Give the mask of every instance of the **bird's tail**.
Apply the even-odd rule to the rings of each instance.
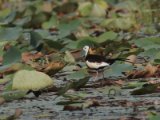
[[[128,60],[130,59],[122,58],[118,58],[110,59],[112,58],[108,59],[107,58],[106,62],[112,64],[117,61],[121,61],[128,62],[134,64]]]

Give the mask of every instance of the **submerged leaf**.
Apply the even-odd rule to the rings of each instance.
[[[133,81],[135,82],[130,82],[126,84],[121,88],[125,89],[133,89],[138,87],[142,87],[146,82],[145,82]]]
[[[137,89],[131,92],[132,95],[139,95],[150,94],[156,92],[158,85],[154,84],[147,84],[143,85],[143,87],[139,89]]]
[[[85,86],[89,80],[89,77],[87,77],[80,79],[81,80],[69,82],[57,92],[57,95],[61,96],[59,95],[64,95],[69,89],[73,89],[77,90]]]
[[[25,91],[9,91],[5,92],[4,91],[1,95],[0,93],[0,97],[2,97],[7,101],[16,100],[22,98],[26,95],[27,92]]]
[[[79,103],[81,102],[77,103],[73,103],[73,101],[71,104],[67,105],[64,106],[63,110],[75,111],[76,110],[81,110],[91,107],[100,106],[100,104],[97,100],[91,99],[93,100],[89,99],[87,100],[83,101],[85,102]]]
[[[64,95],[68,90],[72,88],[73,84],[72,82],[68,82],[64,87],[60,88],[60,89],[57,93],[58,96]]]
[[[77,81],[73,82],[73,87],[76,91],[77,90],[85,86],[89,80],[90,77],[88,76],[86,77],[81,79]]]

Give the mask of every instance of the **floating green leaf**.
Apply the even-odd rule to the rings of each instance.
[[[75,60],[72,54],[68,51],[65,52],[64,60],[68,63],[75,63]]]
[[[86,85],[89,80],[90,77],[88,76],[86,77],[85,77],[81,79],[80,79],[77,81],[73,82],[73,88],[76,90],[78,90]]]
[[[91,46],[97,46],[97,43],[96,38],[90,37],[86,37],[79,39],[77,42],[77,48],[82,48],[86,45]]]
[[[86,2],[80,3],[78,10],[79,10],[81,15],[84,16],[89,16],[90,13],[92,9],[92,3],[90,2],[84,1]]]
[[[127,17],[123,17],[125,18],[111,18],[104,20],[101,24],[101,26],[105,27],[109,29],[120,30],[127,30],[133,27],[135,23],[135,20],[131,18]]]
[[[108,31],[110,32],[106,32],[99,36],[96,41],[98,43],[102,43],[107,41],[108,40],[112,40],[116,39],[117,35],[118,34],[112,31]]]
[[[4,9],[0,11],[0,25],[6,25],[10,23],[15,19],[16,13],[13,9],[13,12],[12,10],[7,8],[8,9]]]
[[[31,39],[30,40],[30,44],[35,48],[36,48],[41,44],[43,40],[42,36],[38,33],[33,31],[31,31],[30,34]]]
[[[143,82],[135,81],[134,82],[130,82],[126,84],[121,88],[125,89],[131,89],[139,87],[141,87],[147,82]]]
[[[54,8],[53,11],[56,11],[58,13],[66,13],[67,14],[68,13],[75,12],[78,6],[77,2],[67,2],[63,4]]]
[[[155,49],[160,48],[160,38],[158,37],[145,37],[147,38],[136,39],[138,40],[133,40],[132,43],[133,43],[137,46],[144,49],[145,50],[153,49],[154,48]]]
[[[150,94],[156,92],[156,90],[158,87],[158,85],[154,84],[146,84],[144,85],[143,86],[143,87],[135,90],[130,93],[133,95],[139,95]]]
[[[58,21],[56,16],[54,14],[50,19],[50,20],[43,23],[42,26],[44,29],[47,29],[55,27],[58,25]]]
[[[7,27],[6,27],[4,28],[0,28],[0,41],[6,41],[17,40],[22,34],[22,28],[14,27],[9,27],[11,28]]]
[[[68,23],[61,23],[58,28],[59,29],[59,33],[58,38],[60,39],[65,37],[69,35],[73,32],[75,31],[73,30],[76,30],[78,26],[79,26],[81,22],[78,20],[74,20]]]
[[[1,94],[0,95],[2,97],[7,101],[16,100],[22,98],[26,95],[27,92],[25,91],[6,91],[8,92],[4,92]]]
[[[31,71],[27,70],[21,70],[16,73],[15,74],[13,78],[13,82],[12,89],[23,90],[28,90],[37,91],[41,89],[47,88],[48,87],[53,86],[53,80],[47,75],[45,73],[32,70]]]
[[[21,52],[19,51],[20,50],[15,47],[11,47],[3,56],[3,65],[10,65],[14,63],[19,62],[21,59]]]
[[[86,69],[82,69],[80,70],[75,72],[67,76],[67,79],[72,79],[77,80],[85,78],[88,74]]]
[[[72,88],[73,84],[72,82],[68,82],[64,87],[60,88],[60,89],[57,93],[58,96],[64,95],[68,90]]]
[[[76,41],[71,41],[67,46],[66,44],[66,48],[73,49],[81,49],[82,48],[86,45],[91,46],[98,46],[97,42],[96,42],[95,38],[91,37],[85,37],[83,38],[82,38]]]
[[[23,26],[29,22],[31,21],[31,16],[26,16],[26,17],[19,19],[18,19],[15,21],[14,22],[15,25],[19,26]]]
[[[151,113],[150,113],[148,117],[148,120],[159,120],[160,119],[160,115],[159,114]]]
[[[89,76],[88,76],[86,77],[85,77],[81,79],[80,79],[77,81],[72,81],[67,83],[64,87],[60,88],[60,89],[57,93],[58,96],[63,95],[70,89],[74,89],[77,90],[85,86],[89,80]]]
[[[112,66],[104,71],[104,76],[107,77],[123,77],[124,76],[123,72],[126,72],[132,70],[134,67],[132,65],[128,64],[120,64],[118,62],[114,63],[113,65],[110,65]]]
[[[63,47],[63,46],[60,42],[51,40],[49,39],[45,39],[44,41],[48,46],[49,47],[57,50],[61,50]]]

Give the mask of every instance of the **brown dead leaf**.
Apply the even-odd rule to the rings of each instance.
[[[1,75],[6,74],[10,74],[15,72],[21,69],[23,65],[18,63],[11,65],[10,67],[2,71],[0,71],[0,74],[3,74]]]
[[[0,55],[0,65],[2,65],[3,59]]]
[[[48,12],[48,13],[52,12],[53,6],[51,3],[52,2],[47,2],[49,1],[45,2],[44,1],[42,8],[44,12]]]
[[[44,70],[44,72],[50,75],[52,75],[56,73],[62,69],[65,65],[65,63],[61,61],[54,61],[50,63],[49,63]]]
[[[127,59],[125,63],[128,64],[132,64],[130,63],[135,64],[136,62],[137,56],[135,55],[131,55],[126,58]]]
[[[86,108],[97,106],[100,106],[100,104],[97,100],[93,99],[88,99],[82,103],[78,104],[80,103],[76,104],[74,104],[66,105],[64,106],[63,110],[75,111],[76,110],[82,110]]]
[[[80,106],[75,106],[69,105],[65,105],[63,109],[64,110],[74,111],[77,110],[82,110],[82,107]]]
[[[85,101],[82,105],[83,110],[85,108],[87,108],[96,106],[100,106],[100,104],[97,100],[93,99],[89,99]]]
[[[157,67],[152,65],[149,63],[148,63],[145,68],[145,70],[147,73],[145,77],[149,77],[153,76],[156,72],[158,68]]]
[[[4,85],[0,84],[0,94],[1,92],[2,91],[4,90]]]
[[[132,71],[128,73],[127,74],[127,78],[133,78],[131,79],[139,78],[143,78],[145,76],[146,72],[144,71],[143,71],[136,70]]]
[[[19,116],[24,112],[19,108],[18,107],[15,111],[14,118],[19,118]]]
[[[130,107],[134,105],[134,103],[130,101],[126,100],[117,101],[120,103],[118,104],[124,107]]]
[[[2,97],[0,97],[0,105],[2,105],[5,101],[6,100]]]
[[[119,85],[123,85],[124,83],[124,81],[122,80],[119,80],[115,81],[115,84]]]
[[[71,53],[75,59],[75,60],[79,60],[82,59],[81,50],[73,50],[75,51],[71,51]]]
[[[10,43],[6,43],[3,48],[4,51],[7,51],[12,45]]]
[[[126,73],[127,77],[130,78],[143,78],[156,76],[156,75],[158,68],[157,66],[154,66],[149,63],[144,67],[144,70],[134,70],[128,73]]]
[[[23,53],[22,54],[22,61],[26,63],[29,61],[32,61],[39,58],[43,56],[43,54],[41,52],[35,53],[34,54],[29,52],[25,52]]]

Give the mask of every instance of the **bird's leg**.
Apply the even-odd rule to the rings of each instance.
[[[99,73],[99,71],[96,71],[96,77],[98,77]]]
[[[96,72],[95,81],[98,77],[99,71],[97,69]]]
[[[102,75],[103,79],[102,78],[100,85],[101,83],[102,88],[103,87],[103,83],[105,79],[104,76],[104,71],[102,71]]]
[[[105,80],[104,75],[104,71],[102,71],[103,80]]]

